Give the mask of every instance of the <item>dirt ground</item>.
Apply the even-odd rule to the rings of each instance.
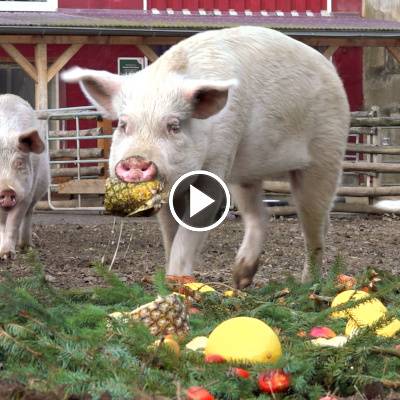
[[[116,255],[111,269],[127,282],[140,281],[164,266],[164,257],[160,232],[155,218],[146,218],[124,219],[98,215],[42,213],[37,213],[34,217],[34,241],[49,280],[56,286],[65,288],[90,286],[102,283],[91,266],[93,262],[102,261],[109,266]],[[327,240],[326,265],[331,265],[336,256],[341,255],[350,273],[373,267],[400,274],[400,221],[398,217],[384,216],[337,216],[332,217],[330,230]],[[289,274],[299,277],[302,269],[304,253],[302,236],[297,218],[287,218],[270,219],[267,238],[255,284],[262,284],[272,279],[279,279]],[[240,244],[243,234],[243,229],[240,218],[226,221],[219,227],[211,232],[200,261],[195,269],[195,276],[202,282],[223,282],[231,285],[231,270],[235,254]],[[24,275],[28,269],[22,256],[18,255],[15,261],[0,262],[0,270],[6,270],[18,276]],[[118,240],[121,231],[121,241]]]

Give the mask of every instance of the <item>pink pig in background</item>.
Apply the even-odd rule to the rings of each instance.
[[[0,259],[14,258],[17,244],[22,248],[32,246],[31,222],[33,209],[38,200],[45,194],[49,184],[49,163],[44,134],[38,131],[38,123],[34,111],[30,105],[20,97],[10,94],[0,95]]]

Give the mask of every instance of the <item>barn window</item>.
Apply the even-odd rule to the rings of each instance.
[[[58,7],[58,0],[0,0],[0,11],[56,11]]]
[[[9,93],[17,95],[29,102],[34,109],[35,106],[35,86],[34,82],[17,64],[11,63],[0,63],[0,95],[3,94]],[[52,79],[49,84],[49,108],[56,108],[59,106],[58,101],[58,79]]]

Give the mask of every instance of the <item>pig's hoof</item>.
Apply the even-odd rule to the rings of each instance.
[[[244,259],[241,259],[236,262],[233,273],[234,284],[237,289],[242,289],[248,286],[252,283],[254,275],[257,271],[258,267],[258,258],[255,263],[251,264],[246,263]]]
[[[3,260],[14,260],[16,256],[15,252],[13,251],[4,251],[0,252],[0,258]]]
[[[22,252],[26,253],[32,250],[33,250],[33,245],[31,244],[19,244],[19,248],[20,248]]]

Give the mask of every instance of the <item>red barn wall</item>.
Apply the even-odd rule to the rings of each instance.
[[[194,10],[201,8],[208,10],[216,9],[225,10],[234,9],[240,11],[247,9],[254,11],[264,10],[271,11],[279,10],[282,11],[292,11],[290,10],[304,11],[309,10],[317,12],[321,10],[325,10],[327,6],[327,0],[148,0],[148,8],[157,8],[161,10],[168,8],[179,10],[183,8]],[[113,9],[143,9],[143,4],[142,0],[59,0],[59,8],[91,8],[104,9],[108,8]],[[341,0],[345,2],[348,0]]]
[[[327,8],[327,0],[148,0],[149,7],[165,8],[174,6],[176,8],[207,8],[211,9],[218,8],[222,10],[232,8],[237,10],[244,9],[250,9],[255,11],[259,9],[288,11],[293,10],[303,11],[308,10],[319,11]],[[362,108],[363,104],[362,75],[362,48],[342,48],[337,50],[333,58],[334,63],[344,83],[352,110],[358,110]],[[77,65],[88,68],[107,70],[111,72],[117,73],[117,63],[118,57],[133,57],[142,56],[141,52],[134,46],[121,45],[99,46],[92,45],[83,47],[73,58],[66,67]],[[142,8],[141,0],[59,0],[59,7],[80,8],[112,8],[116,9],[131,8]],[[66,85],[60,81],[60,107],[68,107],[86,105],[87,101],[77,85]],[[333,0],[333,11],[361,13],[362,0]],[[56,45],[49,45],[49,63],[62,53],[66,46]],[[27,45],[19,45],[18,48],[28,59],[33,60],[34,55],[33,46]],[[0,49],[0,57],[6,55]]]
[[[344,84],[349,100],[351,110],[354,111],[362,109],[363,105],[363,90],[362,73],[363,69],[362,54],[362,48],[356,47],[347,47],[345,48],[339,48],[335,53],[333,57],[333,61]],[[355,12],[361,14],[362,6],[362,0],[334,0],[332,5],[333,11],[340,12]]]

